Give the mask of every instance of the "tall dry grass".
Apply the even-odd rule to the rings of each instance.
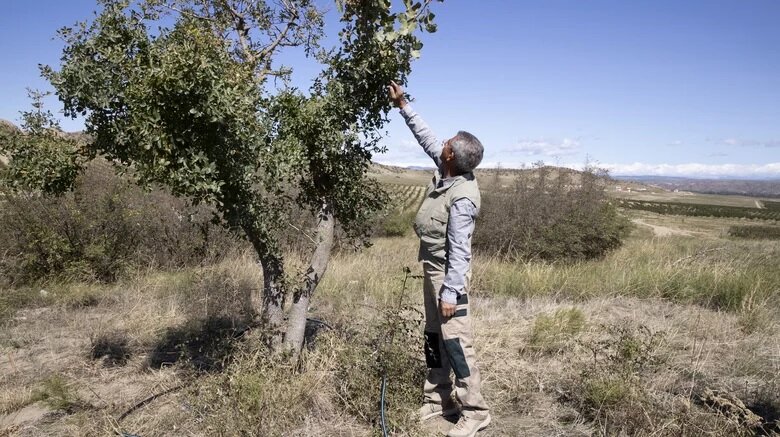
[[[421,279],[406,278],[405,267],[419,275],[416,240],[409,238],[378,238],[372,247],[359,252],[337,251],[310,307],[311,317],[320,321],[300,362],[294,363],[270,356],[246,327],[247,301],[263,278],[251,253],[239,254],[214,265],[167,272],[146,269],[114,284],[88,283],[50,284],[46,298],[16,312],[0,332],[0,412],[7,415],[33,404],[52,378],[61,378],[78,407],[47,420],[18,425],[11,431],[31,435],[104,435],[121,431],[141,435],[376,435],[382,350],[392,356],[390,407],[396,435],[436,435],[434,428],[417,426],[407,416],[420,402],[421,328],[413,313],[422,308]],[[777,242],[655,237],[640,233],[602,260],[576,263],[516,262],[477,256],[474,261],[473,313],[485,394],[494,413],[494,424],[483,436],[544,435],[738,435],[758,432],[703,396],[708,388],[738,397],[769,424],[780,410],[780,352],[778,249]],[[304,268],[303,256],[292,254],[287,258],[293,277]],[[394,328],[403,330],[392,349],[381,349]],[[143,400],[162,393],[151,400],[119,419]],[[113,351],[125,360],[112,360]]]
[[[643,298],[662,298],[681,303],[693,303],[713,308],[734,311],[778,301],[780,290],[780,269],[776,268],[780,255],[780,245],[770,241],[743,242],[720,240],[700,240],[689,238],[664,238],[660,239],[636,239],[628,241],[624,246],[602,260],[567,264],[536,262],[507,263],[498,258],[477,259],[475,263],[475,291],[487,295],[501,295],[528,298],[542,296],[579,300],[595,297],[628,296]]]

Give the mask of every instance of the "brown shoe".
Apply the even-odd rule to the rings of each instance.
[[[477,414],[479,413],[474,413],[468,417],[466,416],[461,416],[459,420],[446,436],[449,437],[473,437],[480,431],[486,428],[491,421],[491,417],[489,413]]]
[[[446,408],[443,408],[441,404],[433,403],[424,403],[419,410],[418,416],[420,421],[424,421],[439,416],[451,416],[459,414],[460,410],[457,404],[450,402],[446,404]]]

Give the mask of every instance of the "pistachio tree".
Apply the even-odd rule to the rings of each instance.
[[[308,304],[326,269],[332,246],[336,221],[352,238],[363,235],[367,217],[381,206],[385,193],[366,175],[372,154],[380,151],[379,139],[390,108],[383,89],[390,80],[405,81],[422,46],[418,33],[436,31],[429,1],[404,0],[402,5],[391,5],[391,0],[336,0],[341,27],[335,47],[322,44],[325,12],[311,0],[101,0],[94,18],[60,30],[65,45],[59,67],[42,66],[43,75],[51,82],[68,116],[83,116],[91,141],[84,149],[84,154],[103,156],[121,166],[130,167],[140,183],[159,183],[194,202],[213,205],[221,221],[251,242],[263,273],[262,290],[254,300],[257,312],[278,341],[297,352],[302,344]],[[308,210],[317,217],[309,266],[299,283],[286,281],[280,235],[288,225],[286,218],[292,206]],[[291,69],[278,62],[280,52],[294,46],[322,65],[307,91],[290,86]]]

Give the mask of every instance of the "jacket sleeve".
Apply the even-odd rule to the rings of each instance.
[[[472,256],[471,247],[471,238],[475,228],[475,221],[477,214],[477,208],[469,199],[463,198],[455,201],[450,208],[449,219],[447,230],[447,256],[444,281],[440,293],[441,301],[452,304],[457,304],[457,297],[465,292],[466,275],[469,269]]]
[[[410,129],[420,145],[428,155],[432,158],[435,163],[437,168],[441,166],[441,154],[443,146],[436,136],[424,120],[414,110],[408,103],[400,111],[405,120],[407,125]]]

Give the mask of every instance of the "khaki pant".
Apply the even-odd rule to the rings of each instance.
[[[455,313],[452,317],[442,320],[439,308],[439,293],[445,277],[444,268],[424,261],[425,345],[426,364],[429,369],[424,386],[425,401],[439,404],[448,402],[454,389],[450,373],[455,373],[455,395],[463,407],[463,414],[468,416],[474,413],[482,414],[487,411],[488,407],[481,394],[481,381],[476,362],[476,353],[473,347],[473,333],[468,295],[465,293],[459,297]]]

